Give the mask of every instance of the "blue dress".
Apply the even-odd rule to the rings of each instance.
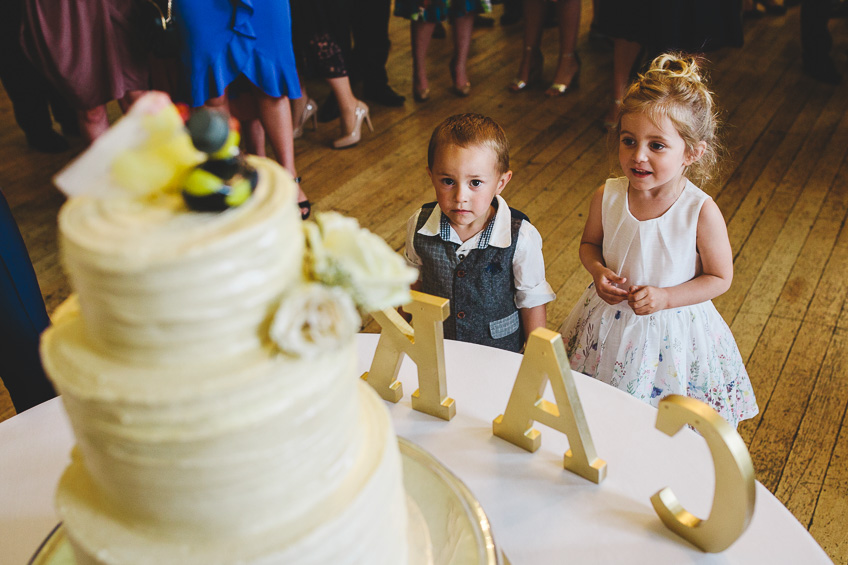
[[[242,75],[269,96],[297,98],[301,95],[292,44],[290,6],[288,0],[175,0],[174,5],[175,19],[183,38],[182,61],[189,74],[190,86],[190,102],[192,106],[201,106],[209,99],[222,95],[230,84]]]

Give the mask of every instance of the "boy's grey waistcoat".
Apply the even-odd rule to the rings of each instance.
[[[519,312],[514,302],[515,288],[512,265],[520,226],[526,215],[511,208],[511,244],[507,249],[488,245],[484,248],[473,249],[464,257],[455,255],[459,244],[443,240],[440,236],[427,236],[417,233],[426,222],[435,206],[435,202],[423,206],[418,218],[413,244],[416,252],[422,260],[421,275],[421,292],[450,299],[450,316],[444,321],[444,334],[446,338],[475,343],[518,352],[523,347],[524,339]]]

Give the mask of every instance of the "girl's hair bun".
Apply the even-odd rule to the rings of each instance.
[[[648,73],[655,71],[663,72],[670,78],[688,79],[699,82],[703,82],[701,71],[697,58],[693,56],[675,53],[665,53],[656,57],[651,64]]]
[[[705,183],[717,173],[720,155],[724,150],[717,136],[719,121],[712,94],[708,87],[704,72],[696,56],[679,53],[664,53],[654,59],[647,70],[630,85],[622,101],[622,116],[632,113],[645,113],[657,124],[663,115],[668,117],[686,143],[688,151],[694,152],[702,142],[707,146],[704,155],[687,168],[687,176],[696,182]]]

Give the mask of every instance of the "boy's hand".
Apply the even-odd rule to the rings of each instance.
[[[664,309],[668,307],[668,293],[666,289],[650,286],[631,286],[627,295],[628,303],[633,310],[638,315],[647,315]]]
[[[616,286],[618,284],[622,284],[626,282],[626,278],[618,276],[615,272],[607,268],[603,268],[594,276],[594,280],[596,291],[599,297],[607,303],[611,305],[618,304],[627,298],[628,294],[625,290]]]

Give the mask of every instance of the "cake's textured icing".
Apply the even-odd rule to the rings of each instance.
[[[58,312],[41,345],[45,367],[61,393],[77,440],[71,464],[60,482],[56,503],[79,564],[352,563],[399,565],[407,562],[405,501],[396,442],[385,407],[373,391],[356,377],[353,333],[311,320],[328,308],[346,321],[348,305],[331,293],[313,292],[304,267],[304,236],[291,177],[271,161],[253,159],[261,180],[247,203],[219,214],[186,212],[179,195],[161,193],[142,199],[71,198],[60,214],[61,249],[75,295]],[[302,301],[315,312],[293,317],[291,305]],[[301,341],[284,348],[287,334],[297,335]],[[296,331],[281,329],[290,318]]]

